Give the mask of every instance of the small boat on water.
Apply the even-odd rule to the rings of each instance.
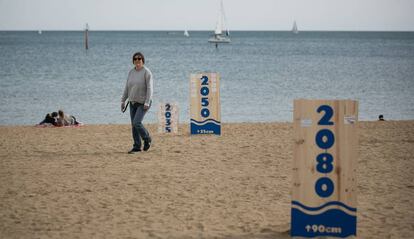
[[[221,0],[220,3],[220,8],[217,21],[216,27],[214,33],[214,35],[207,41],[211,43],[217,43],[215,44],[222,43],[230,43],[231,41],[229,35],[229,31],[226,26],[226,22],[223,4],[223,1]]]
[[[189,37],[190,36],[187,30],[184,31],[184,36],[187,37]]]

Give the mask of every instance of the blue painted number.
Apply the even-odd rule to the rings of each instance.
[[[320,148],[326,151],[316,156],[316,162],[317,160],[316,170],[320,173],[327,174],[332,172],[334,168],[333,164],[334,158],[327,150],[333,146],[335,142],[335,138],[334,134],[331,130],[327,129],[322,129],[317,132],[315,138],[315,142],[319,148]],[[315,191],[320,197],[325,198],[330,196],[333,194],[335,186],[331,179],[327,177],[321,177],[316,181],[315,186]],[[330,121],[334,113],[334,112],[331,106],[327,105],[321,105],[317,110],[318,113],[324,112],[324,114],[319,121],[318,125],[328,126],[330,125],[334,125],[334,123]]]
[[[209,95],[208,80],[209,80],[207,76],[203,76],[199,79],[201,80],[201,85],[204,87],[201,87],[200,92],[201,95],[205,97],[201,97],[201,105],[202,107],[206,107],[209,105],[208,96]],[[210,113],[209,109],[207,108],[202,108],[200,114],[201,112],[201,116],[205,118],[209,117]]]

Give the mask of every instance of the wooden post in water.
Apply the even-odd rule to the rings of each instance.
[[[85,48],[87,51],[89,47],[88,46],[88,34],[89,28],[88,23],[86,23],[84,36],[85,40]]]
[[[294,100],[294,146],[293,183],[291,213],[291,237],[348,237],[356,236],[356,205],[356,195],[357,191],[356,174],[358,143],[357,125],[358,121],[358,102],[351,100]]]

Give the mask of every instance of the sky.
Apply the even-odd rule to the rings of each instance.
[[[213,30],[216,24],[220,4],[219,0],[0,0],[0,30],[82,30],[87,22],[91,30]],[[290,30],[295,20],[300,31],[312,30],[333,31],[414,31],[414,0],[223,0],[227,25],[230,30]]]

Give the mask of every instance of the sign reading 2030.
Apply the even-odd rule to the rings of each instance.
[[[357,188],[355,171],[356,170],[358,138],[357,132],[358,102],[350,100],[301,100],[294,100],[294,150],[293,183],[291,213],[291,235],[301,237],[317,237],[322,236],[341,237],[356,236],[356,192]]]
[[[190,88],[191,104],[190,108],[191,122],[190,121],[191,134],[213,134],[220,135],[221,133],[220,99],[220,77],[218,73],[200,73],[198,74],[191,74],[190,81]]]

